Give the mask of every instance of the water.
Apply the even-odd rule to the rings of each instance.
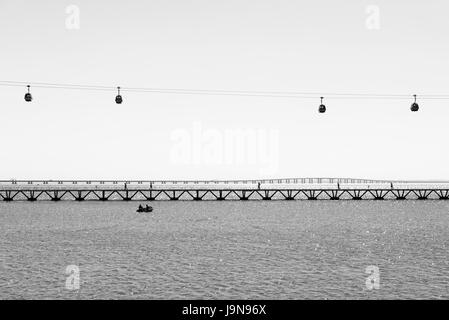
[[[152,204],[155,209],[151,214],[135,214],[138,203],[110,202],[78,203],[74,202],[0,203],[0,299],[93,298],[122,299],[336,299],[449,298],[449,202],[441,201],[277,201],[269,202],[246,202],[157,202]],[[80,271],[80,290],[66,289],[67,265],[77,265]],[[379,290],[368,290],[365,282],[369,274],[365,273],[367,266],[377,266],[380,272]]]

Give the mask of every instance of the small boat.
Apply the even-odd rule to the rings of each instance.
[[[135,211],[140,213],[142,212],[146,212],[144,213],[151,212],[153,211],[153,208],[152,207],[147,205],[144,207],[140,205],[138,209]]]

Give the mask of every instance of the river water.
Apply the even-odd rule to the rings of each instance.
[[[153,213],[139,214],[135,212],[138,202],[58,202],[26,202],[0,203],[0,299],[289,299],[420,299],[449,298],[449,201],[323,201],[174,202],[164,201],[152,203]],[[374,275],[378,287],[366,285],[369,270],[379,269]],[[77,267],[75,274],[66,273],[69,265]],[[79,276],[79,289],[69,280]]]

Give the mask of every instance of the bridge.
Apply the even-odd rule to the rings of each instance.
[[[15,201],[149,201],[167,200],[171,201],[184,200],[201,201],[214,200],[218,201],[235,200],[245,201],[250,200],[404,200],[449,200],[449,181],[395,181],[342,178],[291,178],[287,179],[237,180],[188,180],[182,181],[154,180],[0,180],[0,201],[10,202]]]

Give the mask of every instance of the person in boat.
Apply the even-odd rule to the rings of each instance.
[[[147,204],[145,209],[148,211],[152,210],[151,209],[151,206],[150,208]]]
[[[138,210],[141,211],[143,210],[143,206],[141,205],[139,205]]]

